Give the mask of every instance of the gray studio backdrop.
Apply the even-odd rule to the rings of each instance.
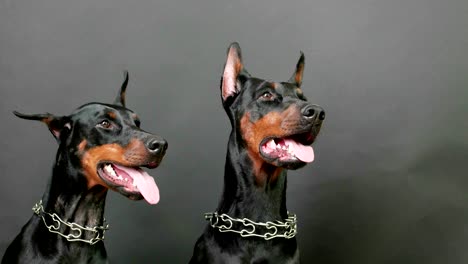
[[[226,144],[230,127],[220,102],[219,81],[228,43],[238,40],[243,50],[246,68],[255,76],[281,81],[289,79],[301,50],[307,55],[303,89],[308,99],[326,108],[327,118],[315,147],[316,161],[305,168],[288,175],[288,209],[299,216],[299,243],[304,263],[468,263],[468,172],[468,120],[468,0],[342,0],[262,1],[96,0],[0,0],[0,174],[0,255],[32,214],[31,207],[41,196],[46,186],[57,145],[43,124],[15,118],[10,111],[68,113],[83,103],[91,101],[111,102],[122,80],[122,71],[127,68],[131,75],[126,103],[141,116],[143,128],[167,138],[170,148],[161,167],[150,172],[156,179],[161,191],[161,202],[155,206],[129,200],[113,192],[109,192],[105,215],[111,227],[106,237],[106,245],[112,263],[186,263],[191,255],[193,245],[205,225],[202,213],[214,209],[221,193]]]

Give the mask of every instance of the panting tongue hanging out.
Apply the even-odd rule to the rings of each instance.
[[[314,151],[312,147],[313,146],[307,146],[297,142],[291,139],[285,139],[285,144],[290,147],[289,148],[294,155],[300,160],[304,162],[311,163],[314,159]]]
[[[157,186],[153,177],[148,174],[148,173],[141,169],[137,169],[113,164],[114,169],[119,176],[124,177],[129,177],[133,179],[133,184],[138,190],[147,202],[151,204],[157,204],[160,198],[159,194],[159,190]]]
[[[293,139],[289,138],[283,139],[269,139],[266,143],[262,145],[262,151],[267,154],[274,158],[278,158],[281,160],[285,160],[298,159],[304,162],[309,163],[314,160],[314,151],[312,146],[307,146],[300,143]]]

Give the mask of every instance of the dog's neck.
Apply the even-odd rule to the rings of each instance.
[[[259,166],[252,160],[241,138],[232,132],[228,144],[228,149],[225,166],[224,187],[223,195],[218,208],[218,213],[225,213],[233,217],[242,218],[248,218],[254,221],[265,221],[282,220],[287,217],[286,200],[286,192],[287,174],[285,169],[275,167],[265,163],[261,164],[261,170],[259,173]]]
[[[55,213],[63,220],[67,222],[89,227],[102,226],[104,221],[104,210],[107,191],[105,187],[99,185],[89,188],[85,179],[80,170],[70,170],[72,164],[68,161],[57,162],[53,169],[52,177],[47,190],[43,196],[44,211],[48,213]],[[83,238],[90,239],[94,236],[92,233],[86,233]]]

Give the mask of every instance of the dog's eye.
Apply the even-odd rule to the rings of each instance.
[[[137,119],[135,120],[134,121],[136,126],[139,127],[140,127],[141,122],[139,122],[141,121]]]
[[[263,99],[268,100],[272,100],[274,96],[269,92],[264,92],[261,97]]]
[[[112,127],[112,124],[107,120],[103,120],[97,125],[100,127],[108,129]]]

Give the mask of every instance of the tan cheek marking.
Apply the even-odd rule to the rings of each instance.
[[[241,131],[243,138],[247,143],[248,147],[255,153],[259,153],[259,146],[262,140],[268,136],[281,137],[285,135],[288,131],[283,130],[284,126],[282,124],[284,120],[296,120],[295,116],[299,116],[299,111],[295,105],[292,105],[282,112],[271,112],[254,122],[250,121],[250,114],[248,113],[244,115],[241,119],[240,125]]]
[[[293,104],[289,108],[282,112],[272,112],[264,116],[255,122],[251,122],[249,113],[245,114],[241,119],[240,126],[242,136],[247,145],[248,154],[253,163],[255,178],[256,176],[257,183],[264,182],[269,175],[274,181],[283,169],[275,167],[275,170],[268,169],[269,167],[260,155],[259,150],[261,141],[267,137],[273,136],[276,137],[283,137],[287,132],[282,127],[283,120],[290,118],[295,115],[297,116],[298,110]]]
[[[271,112],[255,122],[250,122],[250,114],[247,114],[242,117],[240,125],[243,138],[247,144],[247,147],[254,153],[259,153],[259,144],[265,137],[274,135],[279,136],[284,133],[281,128],[282,117],[281,113],[275,112]]]
[[[144,153],[142,150],[143,143],[138,140],[132,140],[125,148],[120,145],[115,143],[103,145],[91,148],[84,153],[81,159],[82,167],[84,171],[85,176],[88,181],[88,188],[92,187],[99,184],[109,188],[104,182],[97,174],[97,166],[100,162],[104,161],[115,162],[125,166],[133,166],[138,165],[135,161],[144,159],[141,157]]]
[[[97,172],[97,166],[99,162],[103,160],[107,160],[122,161],[123,159],[124,149],[120,145],[116,144],[101,145],[103,146],[94,147],[85,152],[81,160],[82,162],[82,167],[84,171],[84,174],[88,181],[88,189],[96,185],[102,185],[108,188],[108,187],[98,175]]]

